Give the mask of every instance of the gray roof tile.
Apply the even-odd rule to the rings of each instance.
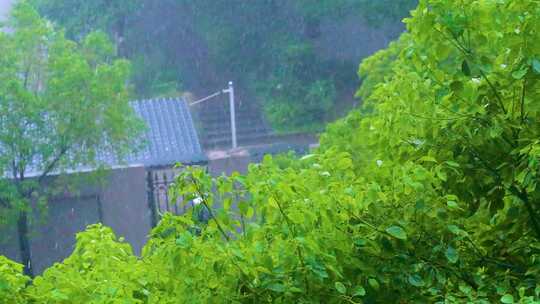
[[[201,147],[197,134],[193,120],[190,113],[188,104],[182,98],[169,98],[167,99],[157,99],[134,101],[131,104],[136,114],[143,119],[147,126],[147,130],[143,137],[147,143],[143,149],[132,155],[126,156],[126,162],[128,165],[135,164],[142,164],[146,166],[161,166],[174,164],[180,162],[188,164],[202,162],[206,161],[206,157]]]
[[[114,152],[105,150],[99,151],[96,156],[98,163],[107,165],[114,168],[119,167],[134,166],[157,167],[174,165],[179,162],[186,164],[193,164],[206,162],[207,158],[201,147],[193,121],[186,101],[180,98],[170,98],[166,99],[155,99],[135,101],[130,102],[135,114],[143,120],[147,127],[140,139],[144,144],[140,150],[124,156],[120,161]],[[34,159],[24,175],[28,177],[37,176],[41,174],[42,167],[39,159]],[[69,173],[91,171],[96,169],[90,165],[82,165],[62,170]],[[52,176],[60,172],[51,172]],[[9,172],[4,175],[9,176]]]

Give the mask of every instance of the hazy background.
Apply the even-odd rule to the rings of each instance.
[[[8,12],[11,5],[12,0],[0,0],[0,19],[3,19],[6,15]]]

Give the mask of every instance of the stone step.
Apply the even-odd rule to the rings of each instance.
[[[207,150],[210,149],[220,148],[222,147],[227,148],[231,146],[231,137],[227,138],[222,138],[203,141],[203,145]],[[249,136],[244,136],[238,137],[237,141],[240,146],[248,145],[260,142],[261,140],[265,140],[269,135],[254,134]]]
[[[224,120],[230,120],[230,116],[228,112],[224,114],[198,113],[197,117],[199,117],[201,121],[205,121]],[[237,112],[235,117],[238,119],[261,119],[261,114],[252,112],[247,113]]]
[[[221,147],[228,148],[231,144],[231,127],[228,103],[220,103],[195,108],[197,124],[199,126],[201,143],[205,149],[217,148]],[[247,103],[236,104],[236,121],[237,139],[239,145],[245,145],[249,143],[254,143],[267,137],[271,132],[270,126],[266,123],[261,112],[256,105]]]

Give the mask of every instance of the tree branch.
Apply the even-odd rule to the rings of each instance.
[[[48,164],[38,179],[38,183],[42,183],[43,181],[48,175],[51,171],[53,171],[58,163],[66,153],[67,153],[68,149],[67,147],[61,147],[60,151],[56,157]]]
[[[229,242],[230,238],[222,227],[220,223],[215,216],[208,203],[205,197],[204,193],[202,193],[201,189],[198,183],[195,179],[191,179],[196,189],[197,193],[201,199],[203,204],[209,213],[210,217],[213,219],[216,224],[218,229],[222,235],[223,235],[227,242]]]
[[[526,83],[526,79],[524,78],[523,82],[520,104],[521,102],[520,109],[520,113],[521,123],[522,125],[525,119],[525,95],[526,95],[525,91]]]
[[[515,185],[514,185],[510,187],[510,191],[520,199],[524,204],[529,214],[530,220],[534,231],[535,231],[536,236],[540,241],[540,224],[538,221],[536,212],[533,207],[525,190],[519,191]]]
[[[499,105],[501,108],[504,114],[507,114],[507,111],[502,100],[502,99],[498,93],[498,92],[494,86],[489,80],[483,71],[480,68],[480,73],[481,75],[486,81],[489,87],[490,87],[499,103]]]

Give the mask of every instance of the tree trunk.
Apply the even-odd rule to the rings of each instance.
[[[29,238],[28,220],[28,216],[27,211],[20,211],[18,219],[17,224],[19,240],[19,245],[22,263],[24,266],[24,274],[28,276],[33,277],[33,272],[31,260],[31,254]]]

